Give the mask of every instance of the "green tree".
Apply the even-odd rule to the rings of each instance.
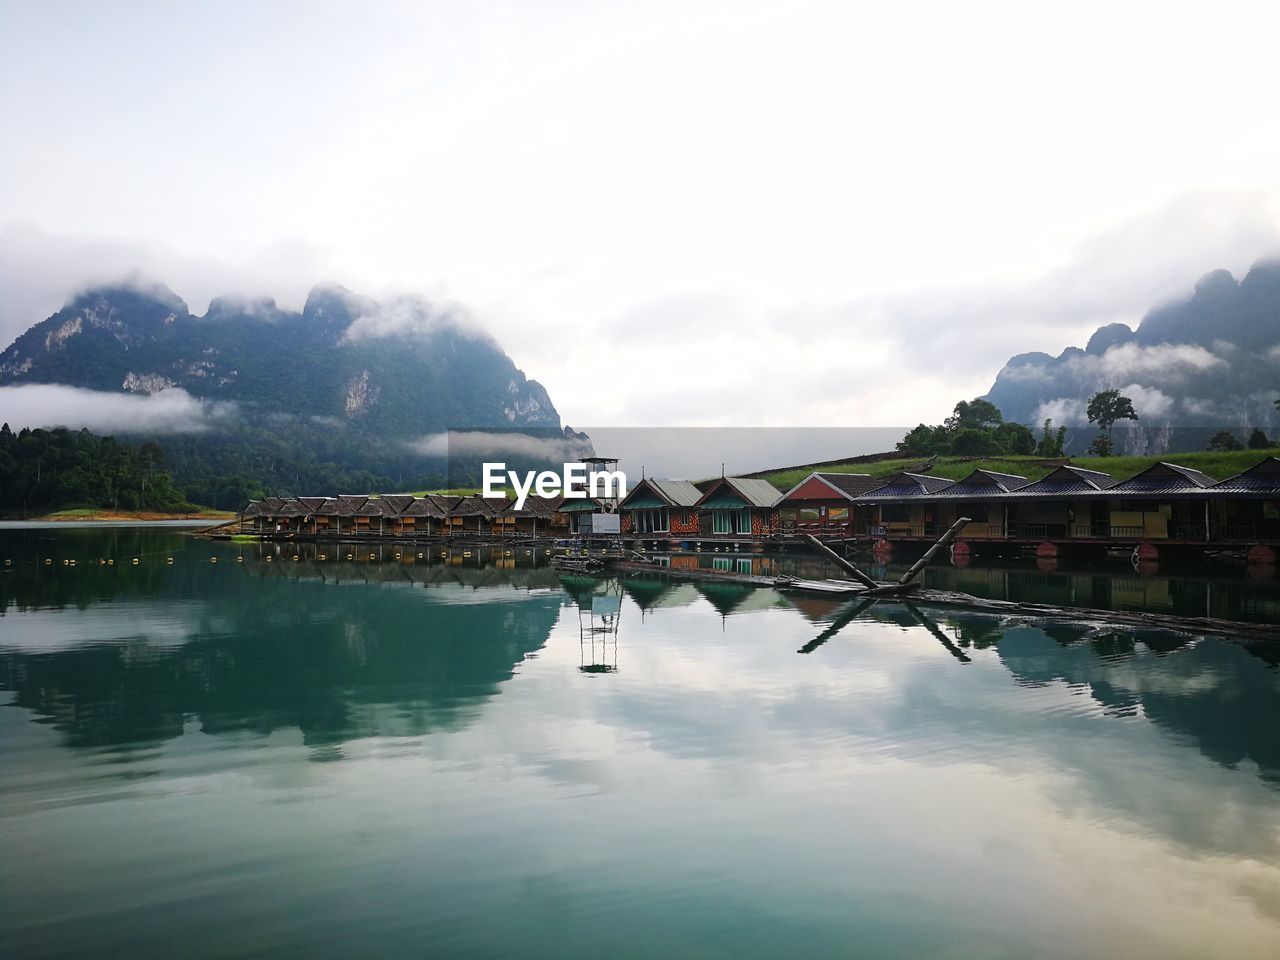
[[[945,452],[949,449],[950,437],[942,426],[929,426],[922,423],[913,428],[897,445],[897,451],[913,456],[926,456]]]
[[[1267,436],[1263,430],[1256,428],[1250,432],[1247,442],[1248,449],[1267,449],[1274,446],[1274,442]]]
[[[977,398],[971,401],[961,401],[956,404],[952,416],[945,420],[943,426],[952,435],[964,429],[973,429],[981,431],[991,431],[1003,422],[1003,416],[1000,410],[985,399]]]
[[[1132,400],[1116,390],[1099,391],[1090,398],[1086,412],[1090,423],[1096,423],[1101,430],[1090,446],[1090,452],[1098,456],[1109,456],[1113,453],[1112,429],[1117,420],[1126,419],[1135,421],[1139,419],[1133,407]]]
[[[949,452],[955,455],[964,456],[991,456],[1000,454],[1004,452],[999,443],[989,430],[966,427],[957,431],[952,438]]]
[[[1010,455],[1032,455],[1035,451],[1036,443],[1035,438],[1031,430],[1023,424],[1011,422],[1005,422],[996,427],[992,434],[1003,452]]]
[[[1242,445],[1238,438],[1231,432],[1227,430],[1222,430],[1215,434],[1208,443],[1207,450],[1220,452],[1231,451],[1236,451],[1242,449]]]
[[[1054,430],[1052,419],[1046,419],[1043,424],[1042,435],[1035,449],[1035,454],[1042,457],[1057,458],[1064,456],[1064,449],[1067,430],[1066,425],[1061,425]]]

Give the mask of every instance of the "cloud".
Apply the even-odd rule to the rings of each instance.
[[[343,282],[345,273],[323,247],[297,241],[281,242],[236,260],[187,254],[161,243],[118,237],[55,234],[30,225],[8,224],[0,230],[0,350],[27,329],[62,308],[77,293],[97,285],[131,282],[142,285],[142,276],[164,284],[185,300],[193,313],[202,314],[215,297],[227,297],[230,301],[243,300],[258,310],[265,308],[262,297],[275,297],[287,308],[300,309],[313,285],[321,281]]]
[[[370,303],[366,311],[354,320],[343,336],[352,343],[360,340],[394,336],[407,337],[428,337],[444,329],[452,327],[462,330],[472,336],[488,336],[474,316],[457,304],[435,304],[418,295],[398,295],[383,303]]]
[[[0,387],[0,421],[8,422],[12,429],[64,426],[73,429],[86,428],[95,433],[140,433],[171,434],[204,432],[235,414],[235,404],[197,400],[181,388],[171,388],[147,395],[95,391],[54,384],[32,384]]]
[[[561,463],[574,462],[593,454],[590,442],[568,437],[540,437],[522,433],[501,431],[447,431],[423,436],[407,442],[408,448],[419,455],[430,458],[493,456],[520,456]]]

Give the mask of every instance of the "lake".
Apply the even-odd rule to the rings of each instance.
[[[562,578],[525,548],[444,558],[424,549],[207,543],[165,528],[0,529],[0,955],[7,957],[1062,957],[1278,957],[1280,948],[1280,646],[1059,623],[1040,624],[884,602],[862,611],[830,599],[790,599],[772,590],[652,579]],[[933,585],[1032,599],[1045,595],[1114,608],[1229,611],[1239,619],[1280,621],[1274,577],[1228,568],[1213,576],[1046,570],[1030,565],[932,569]]]

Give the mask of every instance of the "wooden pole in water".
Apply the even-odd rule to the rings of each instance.
[[[847,572],[856,580],[869,589],[877,589],[880,585],[856,566],[837,554],[811,534],[805,534],[806,539],[817,551]]]
[[[966,525],[970,522],[970,518],[960,517],[943,535],[898,581],[898,587],[905,587],[911,584],[927,566],[938,552],[950,544]]]

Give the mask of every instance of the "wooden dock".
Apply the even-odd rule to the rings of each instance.
[[[818,580],[766,577],[719,570],[674,568],[636,561],[615,561],[609,565],[611,570],[636,575],[771,588],[786,593],[848,597],[862,600],[868,604],[880,602],[964,610],[1022,620],[1054,620],[1093,625],[1102,628],[1118,626],[1139,629],[1165,630],[1198,636],[1208,635],[1247,642],[1260,641],[1280,642],[1280,625],[1253,623],[1201,617],[1188,617],[1146,612],[1116,611],[1082,607],[1076,608],[984,598],[962,593],[895,584],[879,584],[886,592],[874,591],[851,580],[832,579]]]

